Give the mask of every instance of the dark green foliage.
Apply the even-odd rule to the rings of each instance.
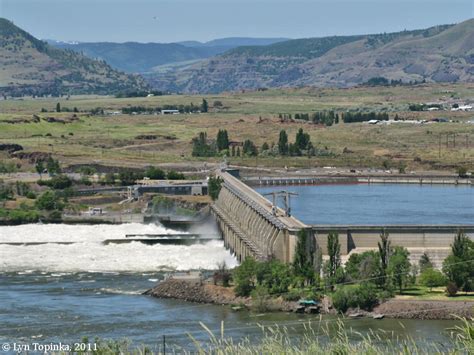
[[[150,179],[155,180],[161,180],[165,179],[166,175],[164,171],[161,169],[156,167],[150,166],[145,170],[145,174],[144,175]]]
[[[144,178],[144,176],[143,172],[139,172],[128,169],[123,169],[119,171],[118,177],[122,186],[132,185],[136,184],[136,181]]]
[[[216,200],[218,198],[221,188],[223,181],[218,175],[217,177],[211,176],[208,181],[208,192],[212,200]]]
[[[206,113],[208,112],[208,103],[206,99],[203,99],[201,105],[201,112]]]
[[[233,278],[235,285],[235,292],[237,296],[249,296],[252,291],[255,287],[256,283],[256,268],[257,264],[255,260],[251,257],[247,257],[241,264],[240,266],[235,269],[233,274]]]
[[[458,290],[458,288],[455,282],[449,281],[447,284],[446,289],[446,293],[449,297],[453,297],[457,294]]]
[[[293,268],[295,276],[299,278],[303,281],[303,285],[310,285],[314,283],[315,279],[315,271],[313,266],[314,258],[314,248],[311,237],[306,230],[302,229],[297,233],[297,242],[293,264]]]
[[[199,157],[211,157],[216,155],[216,148],[214,144],[210,143],[207,142],[207,134],[204,132],[200,132],[199,135],[192,140],[193,144],[192,156]]]
[[[39,212],[34,210],[26,210],[19,208],[21,209],[0,209],[0,220],[4,220],[11,224],[35,223],[39,220],[40,216]]]
[[[37,182],[39,185],[48,186],[52,188],[52,189],[56,189],[60,190],[65,189],[72,186],[73,183],[71,179],[66,175],[55,175],[57,176],[53,176],[50,180],[40,180]]]
[[[344,122],[347,123],[361,122],[368,121],[372,120],[387,121],[389,120],[389,116],[388,113],[384,113],[370,112],[366,113],[358,112],[352,113],[354,112],[345,112],[342,116]]]
[[[167,173],[167,179],[172,180],[185,180],[186,178],[184,174],[180,172],[177,172],[173,170],[172,170]]]
[[[429,257],[425,251],[420,258],[419,263],[420,271],[422,272],[426,269],[433,268],[433,266]]]
[[[57,113],[61,112],[61,107],[60,103],[57,103],[56,106],[56,112],[59,112]]]
[[[376,284],[380,275],[380,257],[378,252],[372,251],[366,251],[362,253],[355,253],[351,255],[345,265],[345,268],[348,279],[355,282],[359,280],[373,280]]]
[[[227,130],[223,129],[224,130],[219,130],[217,136],[216,143],[218,151],[220,151],[225,150],[229,148],[229,141],[228,134]]]
[[[301,127],[296,134],[295,145],[301,150],[306,150],[308,147],[309,142],[310,144],[310,137],[308,133],[304,133],[303,129]]]
[[[40,195],[35,202],[35,206],[40,210],[45,210],[49,211],[58,210],[62,210],[64,207],[64,205],[60,200],[59,196],[54,192],[50,191],[47,191]]]
[[[59,161],[54,159],[50,156],[47,161],[46,164],[46,168],[50,176],[61,173],[61,169],[60,166]]]
[[[279,294],[286,293],[289,287],[293,281],[293,275],[289,266],[277,260],[272,260],[268,262],[257,263],[256,272],[255,276],[258,284],[263,286],[267,289],[270,294]]]
[[[334,277],[336,274],[337,269],[341,267],[340,245],[338,237],[338,233],[334,232],[330,232],[328,235],[328,239],[327,244],[329,259],[329,276]]]
[[[262,152],[270,149],[270,148],[267,142],[264,142],[262,145],[261,150]]]
[[[399,246],[395,246],[393,250],[392,254],[389,259],[389,262],[387,270],[387,274],[390,278],[394,285],[398,287],[400,294],[402,293],[403,289],[407,284],[409,278],[410,266],[409,257],[408,259],[409,253],[407,249]]]
[[[288,155],[289,148],[288,143],[288,136],[285,130],[281,130],[279,136],[278,147],[280,156],[281,155]]]
[[[384,229],[380,235],[381,240],[378,244],[378,248],[379,252],[380,260],[381,275],[380,282],[383,286],[386,282],[386,274],[389,260],[391,251],[391,243],[389,239],[389,235]]]
[[[370,283],[365,283],[360,285],[355,286],[345,287],[338,288],[336,292],[332,295],[332,299],[333,305],[339,312],[344,313],[350,308],[358,308],[366,310],[371,311],[374,306],[378,303],[377,291],[375,286]]]
[[[452,250],[450,255],[443,261],[443,271],[449,281],[456,284],[457,288],[463,291],[470,291],[474,290],[474,242],[468,237],[467,237],[463,231],[459,231],[456,235],[451,248]]]
[[[242,151],[244,155],[249,156],[255,156],[259,153],[258,152],[256,145],[250,140],[248,139],[244,141]]]

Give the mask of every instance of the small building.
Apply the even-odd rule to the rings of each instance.
[[[379,120],[377,120],[373,119],[375,120],[370,120],[369,119],[368,124],[373,124],[371,125],[375,124],[378,124],[379,122]]]

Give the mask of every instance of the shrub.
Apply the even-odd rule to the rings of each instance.
[[[457,294],[458,288],[456,284],[457,283],[452,282],[448,282],[448,283],[446,287],[446,293],[449,297],[453,297]]]
[[[27,198],[30,199],[36,199],[37,196],[36,195],[33,191],[28,191],[28,193],[26,195]]]
[[[340,288],[334,293],[332,297],[333,305],[338,311],[344,313],[350,308],[358,308],[370,311],[378,302],[376,287],[373,284],[368,283],[362,284],[355,287],[344,287]]]
[[[180,172],[177,172],[172,170],[167,173],[167,179],[172,180],[184,180],[186,179],[184,174]]]
[[[422,285],[430,288],[430,293],[432,289],[432,288],[446,285],[446,279],[444,275],[439,271],[432,268],[427,268],[421,273],[420,278],[419,280]]]
[[[64,175],[58,175],[53,177],[49,180],[41,180],[37,181],[38,185],[42,185],[50,187],[54,189],[64,189],[72,186],[72,181],[68,176]]]
[[[255,311],[260,312],[265,312],[268,310],[269,306],[269,293],[267,288],[263,286],[257,286],[251,293],[252,301],[252,305]]]

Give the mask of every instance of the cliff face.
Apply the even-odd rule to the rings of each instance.
[[[186,92],[207,92],[212,93],[264,87],[297,87],[304,86],[327,87],[348,87],[363,83],[374,77],[383,77],[394,80],[411,81],[456,82],[474,82],[474,18],[454,26],[439,26],[423,30],[374,35],[333,37],[292,40],[261,47],[239,47],[223,54],[195,64],[178,68],[174,71],[170,71],[150,75],[149,80],[155,88],[175,90]]]

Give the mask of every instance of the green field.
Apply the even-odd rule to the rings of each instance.
[[[215,138],[219,129],[228,129],[230,140],[237,141],[251,139],[259,148],[264,142],[277,144],[279,131],[284,128],[289,134],[290,142],[294,141],[296,132],[300,127],[308,132],[315,147],[330,152],[329,156],[303,157],[257,157],[229,158],[231,163],[250,166],[303,167],[333,166],[381,168],[386,160],[395,169],[402,163],[409,170],[442,170],[454,172],[458,166],[464,166],[471,170],[474,168],[474,125],[466,122],[474,119],[474,112],[437,111],[433,112],[410,112],[407,104],[446,101],[457,99],[466,102],[474,100],[473,86],[468,84],[443,84],[406,87],[389,87],[338,89],[292,89],[203,96],[179,95],[142,98],[115,98],[107,96],[75,96],[68,98],[9,99],[0,101],[0,143],[16,143],[22,145],[26,152],[50,152],[64,164],[92,163],[119,166],[141,166],[164,163],[186,163],[205,160],[191,157],[192,138],[202,131],[207,132],[209,138]],[[403,119],[416,119],[447,118],[457,122],[425,124],[400,123],[389,125],[369,125],[365,123],[338,124],[328,127],[301,121],[282,122],[278,117],[278,113],[309,113],[322,110],[376,112],[388,112],[392,119],[396,115]],[[211,109],[205,114],[155,115],[90,115],[89,110],[99,107],[110,112],[129,106],[157,107],[168,104],[199,105],[205,96]],[[77,120],[72,119],[74,112],[54,112],[58,101],[63,108],[78,109]],[[32,170],[31,166],[24,158],[20,163],[23,170]],[[156,135],[156,140],[136,139],[140,135]],[[46,122],[47,116],[67,122]],[[446,143],[446,133],[456,133],[456,145],[451,134]],[[222,108],[213,108],[214,101],[222,101]],[[33,115],[41,117],[38,123],[32,121]],[[206,161],[222,161],[217,156]],[[2,160],[9,159],[4,152]],[[49,112],[41,112],[42,107]]]

